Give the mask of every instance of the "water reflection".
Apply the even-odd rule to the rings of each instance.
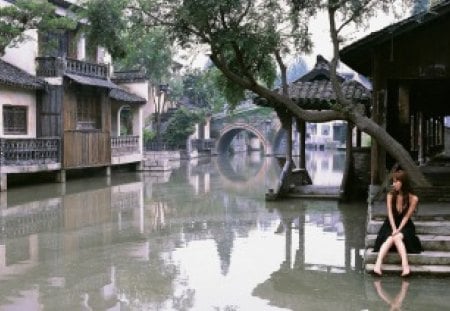
[[[276,178],[279,166],[272,158],[236,156],[223,165],[219,159],[201,159],[184,163],[170,174],[130,173],[114,172],[112,179],[92,178],[69,181],[65,186],[56,184],[13,189],[1,195],[0,276],[0,310],[7,310],[294,310],[363,309],[386,308],[386,303],[380,297],[371,277],[361,273],[366,213],[364,203],[346,205],[332,201],[300,201],[264,202],[265,186]],[[428,309],[443,306],[449,282],[412,278],[402,305],[406,307],[426,301]],[[386,296],[394,297],[399,288],[390,278],[384,278],[380,284]],[[242,177],[237,180],[229,177],[236,174]]]

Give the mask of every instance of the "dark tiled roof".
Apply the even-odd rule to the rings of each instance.
[[[335,103],[336,97],[332,87],[332,83],[329,79],[329,62],[319,54],[315,67],[309,72],[299,79],[289,85],[288,90],[290,98],[301,108],[311,110],[327,110],[331,109],[331,105]],[[343,76],[338,76],[338,79],[341,84],[342,91],[346,99],[356,102],[364,103],[366,106],[370,103],[371,91],[356,80],[344,80]],[[267,100],[258,96],[254,101],[256,105],[264,106],[268,105]],[[280,88],[275,91],[281,94],[283,90]]]
[[[294,83],[289,86],[289,93],[291,98],[301,107],[305,109],[331,109],[330,105],[336,101],[336,97],[332,87],[332,82],[325,80],[317,80],[315,81],[309,81],[305,82],[299,81]],[[346,99],[359,102],[366,102],[370,100],[371,95],[370,91],[358,82],[350,80],[351,81],[345,81],[341,84],[343,93]]]
[[[321,80],[325,79],[329,81],[330,77],[329,70],[330,72],[330,66],[329,61],[325,59],[322,55],[317,55],[316,59],[316,63],[313,69],[305,74],[295,81],[293,82],[295,83],[299,81],[306,81]],[[344,80],[341,76],[337,75],[338,79],[342,82]]]
[[[111,79],[115,82],[117,83],[124,82],[130,82],[147,80],[146,74],[145,71],[139,70],[128,70],[126,71],[116,71],[115,70],[114,75]]]
[[[122,89],[118,88],[114,88],[113,90],[112,88],[109,94],[109,97],[115,100],[127,102],[140,104],[140,103],[144,104],[146,103],[146,99],[134,94]]]
[[[45,85],[45,81],[38,78],[0,59],[0,83],[5,85],[9,85],[23,88],[34,89],[43,89]]]
[[[340,54],[342,60],[347,61],[347,59],[355,50],[366,49],[373,45],[380,44],[397,36],[411,31],[426,24],[444,16],[450,14],[450,0],[443,0],[429,9],[429,10],[424,11],[377,31],[352,43],[341,49]]]
[[[118,86],[110,81],[109,80],[90,77],[77,75],[73,74],[67,74],[66,72],[65,76],[69,78],[75,82],[79,84],[107,88],[111,89],[116,88],[118,88]]]
[[[114,83],[108,80],[90,77],[76,75],[70,74],[65,74],[66,77],[79,84],[92,86],[110,89],[109,97],[115,100],[133,103],[146,103],[146,99],[134,94],[127,91],[121,88]]]

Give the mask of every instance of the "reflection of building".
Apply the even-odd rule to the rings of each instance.
[[[39,200],[29,194],[30,189],[10,191],[7,196],[2,193],[2,204],[0,208],[1,233],[0,242],[0,278],[8,283],[8,291],[0,291],[0,301],[4,301],[3,295],[10,296],[15,305],[27,310],[34,304],[49,309],[59,309],[63,306],[73,309],[85,309],[101,310],[119,306],[116,289],[114,265],[108,251],[104,252],[103,246],[113,244],[115,239],[120,240],[117,233],[126,221],[126,216],[121,223],[121,214],[132,208],[132,224],[139,233],[143,223],[143,186],[142,182],[132,182],[110,187],[107,178],[88,180],[88,187],[81,181],[68,183],[63,187],[58,187],[58,191],[38,191]],[[27,299],[16,298],[15,292],[27,288],[26,283],[36,284],[33,289],[25,293]]]
[[[310,149],[319,150],[341,148],[345,147],[345,143],[347,126],[345,122],[341,121],[333,121],[335,122],[317,123],[308,123],[306,131],[306,147]]]
[[[344,171],[345,159],[345,152],[337,151],[332,152],[324,151],[315,151],[311,150],[306,153],[306,167],[309,173],[314,185],[337,186],[341,184],[343,171]]]

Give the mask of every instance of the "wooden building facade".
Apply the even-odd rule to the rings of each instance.
[[[383,127],[409,151],[414,160],[419,164],[424,164],[432,157],[444,149],[444,117],[450,115],[450,40],[448,33],[450,29],[450,1],[446,0],[432,7],[428,10],[408,18],[365,37],[347,46],[340,51],[340,57],[342,61],[357,71],[371,78],[373,86],[372,106],[372,118]],[[375,142],[372,146],[371,182],[376,185],[382,183],[388,171],[394,163],[393,159],[379,146]]]
[[[30,35],[36,39],[15,47],[7,48],[5,54],[0,61],[0,117],[2,121],[0,125],[0,191],[7,190],[7,175],[51,171],[56,172],[58,181],[65,181],[67,170],[100,167],[104,167],[108,175],[112,165],[133,164],[140,165],[143,157],[143,143],[142,130],[143,126],[142,109],[147,102],[148,87],[136,87],[136,83],[121,84],[112,82],[111,58],[104,49],[96,46],[90,46],[81,29],[57,34],[51,34],[52,42],[45,40],[51,35],[33,30]],[[65,1],[55,3],[60,10],[70,10],[71,4]],[[125,130],[121,132],[122,123],[132,124]]]

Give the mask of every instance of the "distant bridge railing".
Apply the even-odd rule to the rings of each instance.
[[[153,142],[148,142],[144,143],[144,150],[147,151],[171,151],[178,150],[186,147],[184,146],[178,146],[166,143],[167,142],[155,142],[151,141]]]
[[[199,150],[211,150],[214,148],[215,140],[213,139],[193,139],[195,140],[191,140],[191,144],[192,148],[195,148]]]

